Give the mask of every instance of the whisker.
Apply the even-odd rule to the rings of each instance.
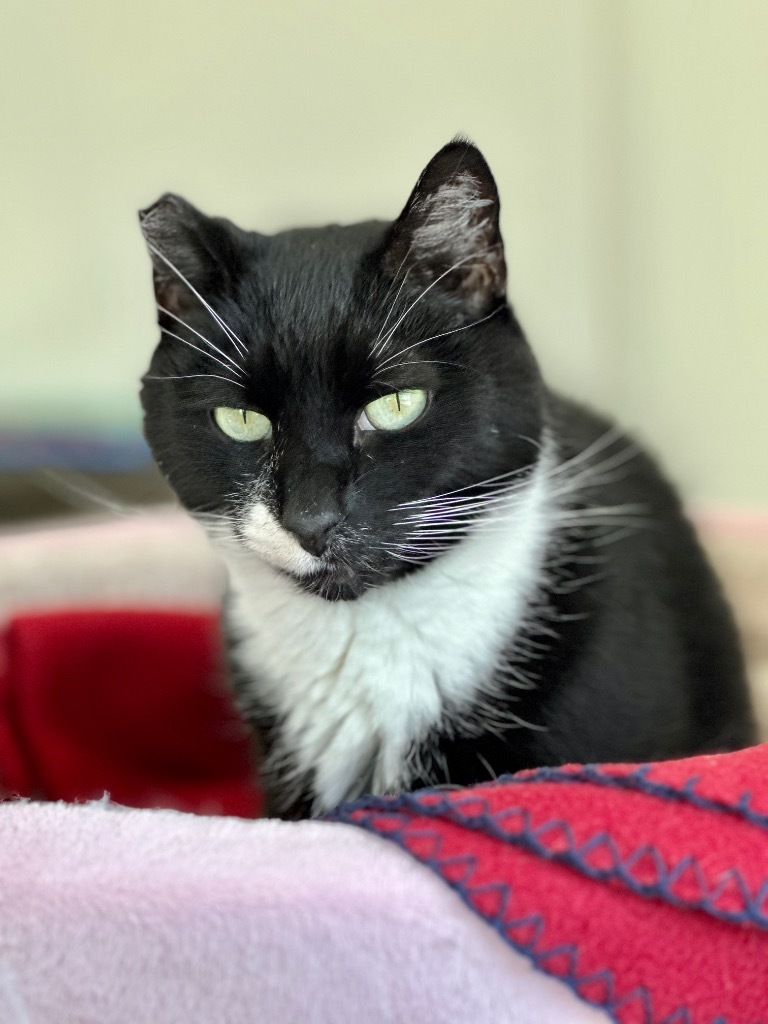
[[[389,551],[381,549],[386,551],[386,553],[397,560],[412,565],[422,565],[427,563],[435,556],[408,556],[401,553]],[[436,554],[440,552],[435,552]]]
[[[609,516],[593,517],[583,519],[564,519],[560,521],[559,525],[567,525],[571,527],[597,527],[599,526],[616,527],[620,526],[628,528],[633,531],[643,528],[652,528],[653,524],[652,519],[639,517],[633,519]]]
[[[487,532],[490,527],[500,525],[507,525],[509,521],[509,515],[498,517],[476,517],[463,521],[459,521],[439,527],[422,526],[417,528],[406,536],[418,539],[427,539],[432,538],[439,539],[452,537],[470,530],[474,532]]]
[[[145,380],[159,381],[184,380],[198,378],[209,378],[221,380],[241,388],[245,389],[245,384],[227,377],[216,374],[191,374],[187,375],[166,375],[162,376],[146,375],[142,378]]]
[[[408,306],[404,312],[395,323],[386,336],[382,348],[388,343],[394,332],[405,319],[414,307],[425,297],[427,293],[449,274],[471,260],[488,252],[492,249],[498,247],[498,244],[476,252],[469,254],[450,267],[426,286],[415,300]]]
[[[411,268],[407,268],[394,299],[388,311],[378,335],[376,339],[376,345],[380,341],[390,317],[395,308],[403,287],[408,277]],[[409,246],[388,289],[383,301],[386,302],[397,278],[411,250],[411,246]]]
[[[586,517],[630,513],[637,513],[640,517],[647,516],[649,509],[647,505],[640,503],[628,503],[623,505],[607,506],[591,506],[581,509],[565,509],[560,511],[559,516],[563,518],[582,518]]]
[[[619,541],[635,534],[636,526],[618,526],[620,527],[611,533],[607,533],[593,539],[592,543],[596,547],[603,547]]]
[[[471,521],[478,517],[473,513],[478,513],[488,510],[496,510],[499,506],[508,505],[513,509],[514,491],[510,490],[497,496],[461,505],[455,505],[451,508],[424,513],[419,513],[408,516],[394,525],[402,525],[407,526],[413,524],[438,524],[462,520]]]
[[[607,577],[605,572],[596,573],[573,579],[563,580],[555,585],[556,592],[562,594],[570,594],[590,584],[604,580]]]
[[[554,476],[569,472],[573,467],[589,460],[594,455],[603,450],[622,438],[623,434],[618,427],[612,426],[589,445],[580,452],[555,467],[549,474],[550,478]]]
[[[565,479],[560,489],[553,492],[554,494],[567,493],[571,492],[582,486],[600,486],[611,480],[606,474],[622,465],[638,455],[640,450],[636,445],[630,444],[616,454],[605,459],[601,462],[585,465],[576,472],[561,474]],[[572,468],[569,463],[568,470]]]
[[[431,341],[448,336],[463,330],[469,330],[488,320],[497,314],[504,307],[499,306],[489,314],[471,323],[422,339],[387,357],[378,367],[378,373],[387,368],[388,363],[392,360],[419,346]]]
[[[149,250],[161,259],[180,279],[198,299],[214,319],[221,327],[229,337],[233,344],[239,347],[243,356],[247,355],[247,349],[245,345],[212,307],[202,296],[172,262],[161,251],[148,241],[145,241]]]
[[[472,530],[472,532],[488,532],[491,527],[507,525],[514,511],[511,507],[507,514],[489,516],[475,515],[434,524],[426,523],[418,525],[405,536],[411,538],[446,538]],[[585,514],[580,514],[579,510],[567,511],[554,514],[552,521],[555,527],[566,526],[576,526],[581,527],[606,525],[611,526],[643,527],[651,524],[652,520],[639,514],[635,517],[623,514],[619,509],[614,513],[606,509],[591,515],[587,509]]]
[[[394,369],[403,366],[407,366],[409,367],[421,364],[440,364],[454,366],[466,370],[472,369],[464,364],[445,360],[433,359],[431,360],[410,360],[387,365],[387,370]]]
[[[531,465],[523,467],[500,474],[494,477],[473,483],[467,485],[453,490],[429,497],[401,503],[387,511],[394,511],[420,505],[456,495],[471,489],[499,483],[502,481],[530,472]]]
[[[205,357],[216,362],[231,372],[236,372],[239,376],[244,376],[244,372],[239,367],[231,365],[218,357],[207,352],[186,339],[171,331],[166,328],[160,328],[161,333],[177,340],[191,348]]]
[[[156,305],[158,310],[169,316],[198,337],[230,364],[236,370],[241,371],[240,365],[227,354],[185,321],[171,311],[157,303]]]
[[[465,505],[469,506],[476,502],[495,501],[503,500],[508,494],[516,493],[525,485],[525,480],[515,481],[504,480],[496,484],[486,482],[487,486],[493,487],[493,489],[477,494],[464,495],[459,497],[451,497],[431,499],[423,499],[424,503],[413,513],[408,518],[413,518],[422,514],[427,515],[432,513],[449,512]],[[396,506],[400,508],[405,506]]]

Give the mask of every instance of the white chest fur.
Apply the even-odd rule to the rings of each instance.
[[[233,624],[242,641],[235,654],[261,701],[283,720],[282,743],[295,765],[296,778],[314,769],[316,814],[356,795],[373,765],[372,792],[398,790],[408,785],[407,757],[412,748],[441,718],[445,705],[468,706],[491,685],[499,657],[525,619],[527,605],[539,582],[552,519],[548,482],[551,466],[544,456],[528,484],[517,494],[503,518],[496,507],[493,525],[475,530],[442,556],[412,574],[348,602],[330,602],[299,590],[291,580],[257,556],[223,551],[230,572]]]

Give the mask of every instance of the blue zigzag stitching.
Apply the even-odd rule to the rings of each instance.
[[[539,768],[521,775],[501,775],[496,782],[501,783],[523,784],[536,781],[559,782],[590,782],[601,786],[634,790],[665,799],[683,801],[705,810],[734,814],[768,832],[768,813],[755,810],[751,805],[754,795],[749,791],[743,791],[736,802],[725,801],[705,796],[696,791],[701,780],[699,776],[691,776],[679,787],[649,779],[648,774],[656,765],[646,764],[638,766],[634,771],[621,775],[615,775],[600,765],[589,764],[573,768]]]
[[[618,1012],[633,1005],[642,1011],[642,1024],[653,1024],[653,995],[644,984],[621,996],[617,996],[615,974],[610,968],[587,974],[578,974],[578,947],[573,943],[562,944],[545,949],[536,949],[547,924],[543,914],[536,913],[512,920],[505,920],[514,887],[504,882],[472,887],[471,879],[477,865],[477,858],[472,854],[441,858],[442,836],[436,831],[422,828],[408,834],[410,839],[427,838],[433,841],[430,855],[415,854],[405,839],[405,832],[412,817],[399,811],[400,798],[384,798],[361,799],[344,805],[323,816],[323,820],[336,821],[354,825],[395,843],[434,872],[455,891],[471,910],[497,931],[502,940],[529,958],[536,969],[565,983],[580,1000],[605,1010],[617,1024],[621,1024]],[[473,903],[472,896],[491,891],[499,893],[499,905],[494,916],[485,916]],[[695,1024],[688,1008],[680,1006],[657,1024]],[[388,813],[396,828],[382,830],[373,823],[372,816],[382,812]],[[553,973],[545,964],[556,957],[566,957],[569,965],[564,973]],[[580,989],[597,983],[604,986],[603,998],[585,995]],[[453,877],[445,873],[458,864],[462,867],[461,876]],[[709,1024],[729,1024],[725,1016],[718,1016]],[[512,933],[522,931],[528,934],[529,938],[514,937]],[[370,814],[370,818],[353,816],[360,811]]]
[[[737,867],[726,871],[711,890],[696,858],[690,855],[685,856],[674,866],[668,867],[661,851],[654,844],[644,843],[623,858],[610,834],[604,831],[596,833],[579,847],[566,820],[551,819],[534,827],[526,807],[508,807],[494,815],[488,811],[487,800],[471,791],[465,796],[451,801],[439,790],[422,790],[393,797],[369,797],[344,805],[327,817],[359,811],[396,813],[403,810],[408,814],[431,818],[442,818],[491,836],[505,843],[523,847],[543,858],[567,864],[587,877],[599,881],[617,879],[638,896],[659,898],[676,907],[701,910],[715,918],[737,924],[749,923],[768,930],[768,877],[763,881],[756,894],[752,895],[748,884]],[[655,882],[642,882],[633,873],[643,858],[652,860],[658,877]],[[694,898],[675,895],[674,887],[685,874],[693,881],[699,896]],[[726,909],[717,905],[728,889],[735,890],[743,910]],[[515,816],[521,827],[513,833],[499,824]],[[588,861],[598,852],[608,859],[608,866],[598,866]],[[559,836],[563,846],[554,850],[550,840],[553,832]],[[483,809],[475,813],[469,812],[468,807]],[[424,802],[426,795],[432,798],[428,803]]]

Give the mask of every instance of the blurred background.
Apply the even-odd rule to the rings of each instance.
[[[130,471],[143,463],[137,385],[156,339],[148,263],[135,215],[165,190],[178,191],[206,211],[267,232],[293,225],[397,216],[422,166],[459,130],[477,142],[491,164],[501,192],[512,299],[552,384],[618,416],[652,445],[693,503],[750,510],[767,507],[768,255],[768,5],[762,0],[475,0],[470,6],[446,0],[283,0],[279,3],[69,0],[4,0],[0,8],[0,430],[5,471],[15,473],[37,462]]]

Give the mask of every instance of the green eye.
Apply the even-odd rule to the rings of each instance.
[[[427,393],[419,389],[409,389],[385,395],[366,405],[362,412],[358,421],[358,427],[363,430],[399,430],[413,423],[423,412],[427,403]]]
[[[226,407],[219,407],[214,410],[215,422],[225,435],[236,441],[251,442],[265,439],[272,433],[272,426],[270,420],[262,414],[251,410]]]

